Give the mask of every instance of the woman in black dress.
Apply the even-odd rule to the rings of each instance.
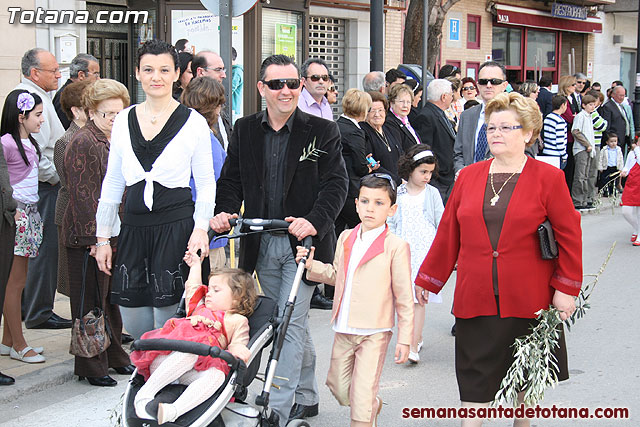
[[[412,107],[414,96],[413,92],[409,86],[404,85],[396,85],[389,91],[389,102],[390,106],[389,111],[386,117],[385,124],[391,128],[395,128],[397,133],[401,134],[402,140],[402,146],[404,151],[408,150],[413,146],[420,143],[420,139],[410,122],[409,116]]]
[[[365,119],[372,103],[371,97],[365,92],[352,88],[347,91],[342,100],[342,107],[343,113],[336,121],[341,135],[342,153],[349,178],[349,186],[345,204],[336,221],[335,225],[336,237],[345,229],[354,228],[360,221],[356,211],[355,200],[358,196],[361,177],[368,174],[373,170],[377,169],[379,165],[372,166],[366,158],[372,157],[367,145],[364,132],[360,123]]]
[[[378,92],[366,92],[372,97],[372,104],[367,114],[365,121],[360,123],[360,125],[364,131],[367,144],[367,153],[371,153],[374,160],[378,162],[380,166],[377,172],[386,173],[392,176],[398,185],[401,181],[397,169],[398,159],[404,151],[402,147],[402,136],[398,130],[384,123],[389,105],[385,96]]]
[[[201,250],[203,257],[208,255],[208,221],[213,215],[215,196],[215,182],[208,125],[205,118],[195,111],[180,104],[172,98],[172,85],[179,77],[178,58],[175,49],[167,43],[159,40],[147,41],[139,50],[136,76],[147,96],[146,102],[123,110],[115,119],[107,170],[96,215],[97,252],[96,257],[100,270],[113,276],[111,301],[120,306],[125,328],[137,339],[145,332],[162,326],[175,312],[184,290],[184,283],[188,274],[188,268],[182,261],[185,249],[193,251]],[[126,192],[117,252],[113,264],[108,239],[119,225],[118,210],[125,188]],[[195,179],[197,198],[194,205],[189,185],[191,175]]]

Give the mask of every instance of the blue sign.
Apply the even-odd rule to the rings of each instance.
[[[456,41],[456,42],[460,41],[460,29],[461,21],[460,19],[450,18],[449,21],[449,40],[452,41]]]
[[[551,11],[552,16],[560,18],[580,20],[587,20],[587,8],[582,6],[566,4],[558,3],[553,3]]]

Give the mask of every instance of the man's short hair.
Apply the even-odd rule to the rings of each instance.
[[[69,68],[70,72],[70,78],[77,78],[80,71],[83,71],[85,74],[88,73],[89,67],[89,62],[94,62],[98,63],[98,59],[89,54],[84,53],[80,53],[73,59],[71,63]]]
[[[376,174],[371,174],[363,176],[360,180],[360,189],[364,187],[369,188],[381,188],[386,190],[389,196],[391,201],[391,205],[395,205],[397,196],[396,190],[396,186],[395,182],[392,182],[393,178],[386,174],[377,174],[380,175],[387,175],[390,179],[382,177],[376,176]]]
[[[585,74],[581,73],[575,73],[573,76],[577,79],[586,80],[587,78],[587,76]]]
[[[624,86],[623,82],[620,80],[616,80],[612,82],[612,88],[614,84],[617,86]]]
[[[197,77],[197,69],[200,68],[206,68],[208,65],[207,59],[205,55],[202,54],[206,52],[212,52],[208,50],[203,50],[194,55],[192,60],[191,63],[191,70],[194,78]]]
[[[363,90],[366,92],[375,91],[379,91],[385,87],[385,74],[381,71],[372,71],[374,72],[367,73],[363,79]]]
[[[329,67],[327,63],[323,60],[321,58],[313,57],[307,59],[300,68],[300,73],[302,77],[308,77],[307,74],[308,69],[311,64],[317,64],[321,65],[325,67],[327,71],[328,74],[329,72]]]
[[[401,79],[406,80],[407,77],[406,74],[399,70],[395,68],[391,68],[393,69],[388,70],[386,74],[385,75],[385,79],[388,84],[392,84],[392,83],[396,82],[397,79]]]
[[[452,84],[449,80],[445,79],[433,79],[429,84],[427,88],[427,100],[432,102],[436,102],[441,100],[442,95],[452,91]]]
[[[232,47],[232,59],[234,62],[237,58],[237,53],[236,49]]]
[[[297,65],[292,57],[286,55],[280,54],[268,56],[262,63],[260,69],[259,76],[259,80],[264,80],[266,75],[266,70],[268,66],[275,65],[281,66],[294,65],[298,73],[298,77],[300,77],[300,71]]]
[[[541,77],[538,83],[538,86],[541,87],[547,88],[552,85],[552,79],[548,77]]]
[[[563,95],[554,95],[552,98],[551,102],[552,106],[552,110],[557,110],[567,103],[568,99]]]
[[[488,67],[496,67],[501,69],[503,75],[503,79],[506,79],[506,69],[504,65],[500,63],[493,61],[487,61],[480,65],[478,72],[478,75],[483,68]]]
[[[23,56],[21,62],[21,72],[25,77],[29,77],[32,69],[40,67],[40,62],[38,57],[40,52],[44,52],[47,50],[40,48],[34,48],[27,51]]]

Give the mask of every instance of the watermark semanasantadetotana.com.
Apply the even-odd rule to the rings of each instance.
[[[91,24],[95,23],[100,24],[126,24],[130,23],[139,24],[143,24],[147,23],[148,15],[148,11],[139,11],[103,10],[96,12],[94,17],[88,10],[47,10],[40,7],[36,9],[23,9],[20,7],[8,7],[9,17],[9,24]]]
[[[531,407],[526,407],[522,404],[517,407],[505,407],[501,405],[494,407],[406,407],[402,409],[402,418],[427,419],[486,419],[518,418],[557,419],[583,419],[587,418],[604,419],[628,419],[630,415],[629,407],[599,407],[594,409],[586,407],[561,407],[554,405],[550,407],[542,407],[538,405]]]

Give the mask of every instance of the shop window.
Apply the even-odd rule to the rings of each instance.
[[[493,27],[493,33],[492,56],[493,60],[507,66],[521,66],[521,47],[522,29],[499,27]]]
[[[556,63],[556,32],[551,32],[528,30],[527,33],[527,55],[526,66],[529,67],[554,68]]]
[[[467,15],[467,49],[480,49],[480,39],[481,17],[478,15]]]
[[[292,56],[297,63],[302,63],[304,59],[302,53],[303,13],[298,12],[267,8],[263,8],[262,13],[262,52],[261,59],[263,60],[274,54],[285,54],[288,56]]]

